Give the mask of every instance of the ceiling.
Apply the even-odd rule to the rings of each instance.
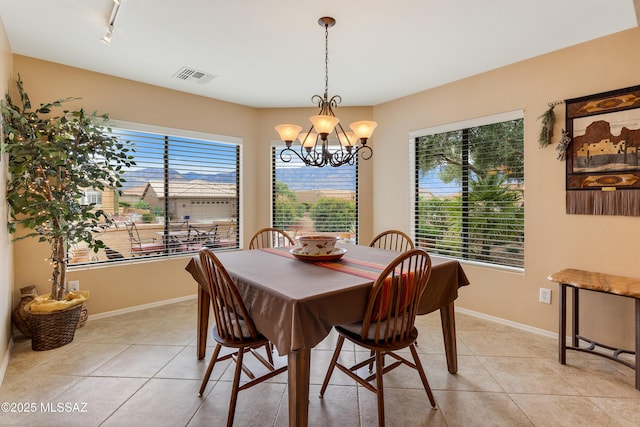
[[[633,0],[312,0],[121,0],[111,43],[102,43],[113,8],[113,0],[0,0],[0,14],[14,53],[163,87],[254,107],[312,107],[311,96],[324,92],[324,29],[316,23],[321,16],[333,16],[337,22],[329,31],[329,95],[341,94],[343,106],[375,105],[536,56],[638,26]],[[216,76],[208,82],[174,77],[184,67]]]

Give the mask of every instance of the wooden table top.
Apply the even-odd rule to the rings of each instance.
[[[565,269],[549,275],[547,279],[554,282],[562,283],[579,288],[603,292],[636,298],[640,298],[640,279],[614,275],[588,271],[577,269]]]

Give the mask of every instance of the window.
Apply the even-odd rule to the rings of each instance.
[[[358,198],[357,187],[357,165],[345,165],[338,167],[315,167],[307,166],[294,156],[290,162],[284,162],[280,157],[281,147],[272,148],[272,226],[286,231],[292,236],[313,233],[321,233],[335,235],[346,241],[355,243],[357,239]]]
[[[101,207],[102,201],[102,193],[97,191],[89,190],[87,190],[83,192],[85,193],[81,199],[81,204],[84,205],[94,204],[97,207]]]
[[[112,128],[112,133],[123,141],[128,141],[134,150],[133,154],[136,165],[124,171],[125,184],[119,189],[106,189],[102,192],[87,191],[82,200],[104,211],[114,222],[110,225],[105,224],[95,237],[105,242],[106,248],[94,253],[81,244],[70,248],[70,264],[83,264],[127,259],[134,260],[196,251],[204,245],[215,250],[238,248],[239,183],[240,143],[233,138],[183,131],[174,131],[163,128],[145,127],[125,123],[122,127]]]
[[[436,254],[497,265],[524,268],[524,144],[522,112],[518,111],[466,123],[418,132],[412,135],[415,165],[415,192],[414,221],[416,245]]]

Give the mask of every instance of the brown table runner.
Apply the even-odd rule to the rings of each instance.
[[[361,277],[375,281],[379,276],[382,271],[386,268],[387,264],[378,263],[352,258],[344,255],[343,257],[335,261],[327,261],[313,262],[314,265]],[[296,258],[290,251],[291,247],[280,247],[276,248],[261,248],[260,250],[270,253],[294,259]]]

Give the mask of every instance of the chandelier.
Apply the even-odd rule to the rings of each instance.
[[[309,117],[312,125],[307,132],[301,132],[303,127],[293,124],[282,124],[274,127],[286,146],[280,153],[281,161],[290,162],[294,154],[308,166],[322,167],[328,165],[335,167],[347,164],[353,165],[359,153],[362,159],[367,160],[372,157],[372,148],[366,145],[374,130],[377,125],[375,121],[358,121],[350,124],[351,131],[345,131],[332,110],[341,102],[341,98],[338,94],[329,98],[328,93],[328,29],[336,23],[335,19],[330,17],[323,17],[318,20],[318,24],[325,28],[325,88],[323,96],[315,95],[310,99],[320,108],[319,114]],[[329,150],[329,137],[333,132],[338,142],[333,152]],[[299,151],[291,147],[297,138],[300,143]]]

